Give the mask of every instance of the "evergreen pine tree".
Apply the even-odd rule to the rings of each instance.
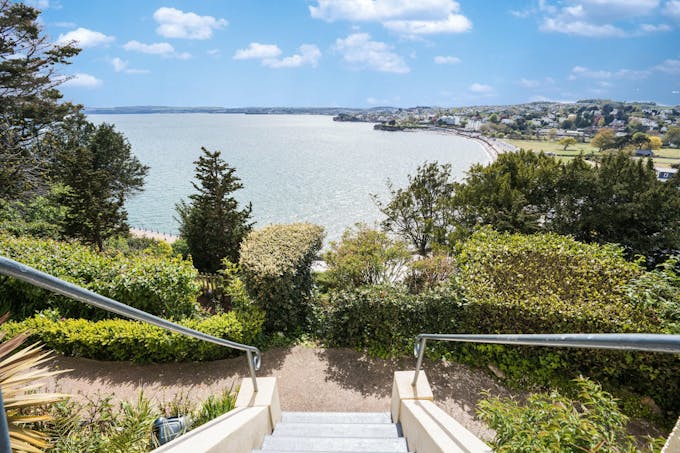
[[[195,162],[196,168],[195,176],[197,181],[192,183],[197,192],[189,196],[189,202],[182,201],[176,205],[180,226],[180,236],[186,240],[195,267],[203,272],[215,272],[221,267],[224,257],[233,262],[238,262],[240,242],[252,228],[253,223],[249,223],[252,207],[250,203],[240,211],[237,200],[232,196],[233,192],[243,187],[233,168],[221,159],[219,151],[211,152],[202,147],[203,155]]]

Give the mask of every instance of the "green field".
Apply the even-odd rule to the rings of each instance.
[[[568,147],[565,151],[563,146],[556,141],[534,140],[515,140],[507,139],[506,142],[523,149],[537,152],[542,151],[546,153],[553,153],[562,160],[572,158],[582,153],[587,154],[593,153],[598,154],[599,150],[588,143],[578,143]],[[680,164],[680,149],[676,148],[664,148],[654,151],[654,164],[663,167],[669,167],[673,164]]]

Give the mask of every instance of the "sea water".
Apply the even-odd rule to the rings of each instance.
[[[89,119],[96,123],[111,123],[126,136],[139,160],[150,168],[143,191],[130,199],[126,204],[130,226],[177,234],[175,205],[196,190],[192,186],[195,167],[193,162],[201,155],[201,147],[221,151],[223,159],[234,168],[244,187],[233,194],[240,204],[252,203],[252,218],[258,227],[274,223],[311,222],[325,227],[327,240],[337,240],[345,229],[360,221],[371,225],[381,220],[381,214],[370,194],[375,194],[383,200],[388,200],[387,181],[391,180],[396,188],[406,185],[408,175],[415,175],[418,166],[426,162],[451,163],[455,179],[461,179],[472,164],[490,162],[490,157],[478,143],[450,134],[425,131],[411,132],[376,131],[370,123],[333,122],[331,116],[303,115],[179,114],[124,114],[120,115],[90,115]]]

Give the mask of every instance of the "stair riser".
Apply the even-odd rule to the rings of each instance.
[[[392,424],[323,424],[301,423],[290,423],[280,422],[276,427],[272,436],[279,437],[335,437],[358,438],[398,438],[399,434],[396,425]]]

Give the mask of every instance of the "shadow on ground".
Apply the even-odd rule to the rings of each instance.
[[[295,347],[274,349],[263,353],[262,368],[257,376],[277,376],[282,408],[288,411],[388,411],[394,370],[412,370],[416,361],[407,358],[390,360],[375,358],[351,349],[327,349],[300,345]],[[72,394],[79,399],[91,398],[97,395],[113,394],[116,400],[134,400],[141,389],[145,396],[157,402],[167,402],[177,398],[199,401],[228,388],[237,389],[242,379],[249,376],[245,356],[211,362],[151,364],[143,365],[126,362],[107,362],[59,356],[50,365],[50,369],[73,369],[68,373],[52,378],[48,385],[50,389]],[[462,365],[424,361],[424,367],[433,388],[436,403],[474,433],[483,438],[489,438],[489,431],[486,426],[474,418],[474,409],[482,390],[489,390],[492,395],[509,395],[508,391],[496,383],[485,371],[471,369]]]

